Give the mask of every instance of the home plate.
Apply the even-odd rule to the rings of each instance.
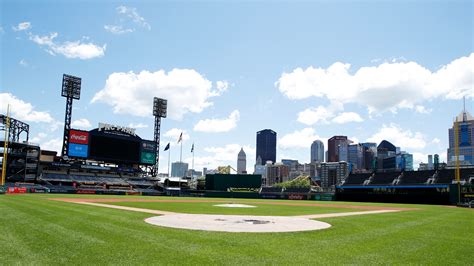
[[[170,214],[168,215],[157,216],[145,219],[147,223],[160,226],[174,228],[196,230],[228,232],[287,232],[308,231],[326,229],[332,226],[327,223],[304,218],[285,216],[257,216],[235,215],[217,215],[195,214]]]
[[[243,204],[217,204],[219,205],[215,205],[213,206],[220,207],[237,208],[255,208],[256,206],[249,205]]]

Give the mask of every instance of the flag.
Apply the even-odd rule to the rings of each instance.
[[[195,152],[194,151],[194,143],[192,144],[191,153]]]
[[[180,143],[182,141],[182,137],[183,133],[182,131],[180,135],[177,143]]]
[[[169,150],[170,146],[170,143],[168,143],[165,148],[164,151],[165,151]]]

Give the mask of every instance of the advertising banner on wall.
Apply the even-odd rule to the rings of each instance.
[[[85,131],[74,130],[70,130],[69,135],[69,141],[70,143],[83,144],[88,144],[89,138],[89,132]]]
[[[69,143],[68,156],[75,157],[87,158],[88,156],[88,145],[81,144]]]
[[[140,163],[147,164],[155,164],[156,158],[156,154],[152,152],[141,152],[140,161]]]
[[[154,141],[143,140],[141,144],[141,148],[142,152],[152,152],[152,153],[156,152],[156,145]]]

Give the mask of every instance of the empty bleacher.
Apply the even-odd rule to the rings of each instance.
[[[373,174],[371,173],[358,173],[356,174],[350,174],[345,180],[343,184],[344,185],[362,185],[366,179],[371,178],[369,177]]]
[[[427,184],[428,179],[432,177],[435,173],[435,171],[434,170],[430,170],[428,171],[405,171],[400,177],[400,181],[397,185],[414,185],[418,184],[419,185],[423,184]]]
[[[453,169],[444,169],[438,171],[437,174],[435,181],[436,184],[451,184],[454,180],[455,182],[455,170]],[[460,171],[460,179],[461,181],[465,180],[465,182],[469,182],[470,178],[474,176],[474,168],[461,168]]]
[[[148,180],[130,179],[128,179],[127,182],[131,185],[139,187],[151,187],[155,185],[155,182]]]
[[[401,173],[399,172],[389,172],[385,173],[377,173],[373,176],[369,185],[392,185],[392,183],[395,179],[399,177]]]
[[[71,182],[72,180],[69,175],[65,174],[67,173],[57,172],[59,173],[53,172],[43,172],[43,173],[40,177],[40,179],[46,181],[65,182]]]

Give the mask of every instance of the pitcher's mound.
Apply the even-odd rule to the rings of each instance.
[[[174,228],[196,230],[228,232],[286,232],[307,231],[325,229],[330,227],[331,225],[327,223],[304,218],[280,216],[254,216],[232,215],[217,215],[195,214],[171,214],[169,215],[157,216],[145,219],[145,222],[155,225]]]
[[[213,206],[219,207],[236,208],[255,208],[256,206],[249,205],[243,204],[235,204],[231,203],[233,204],[221,204],[215,205]]]

